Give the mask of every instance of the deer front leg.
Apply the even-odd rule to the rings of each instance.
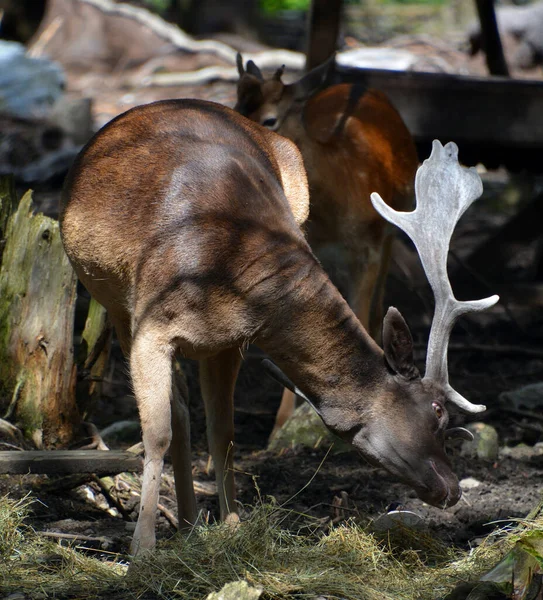
[[[130,364],[132,381],[140,416],[145,454],[141,499],[138,519],[130,550],[131,554],[136,555],[142,550],[151,548],[156,544],[155,527],[157,506],[163,466],[163,459],[172,439],[171,420],[172,380],[172,352],[170,348],[160,344],[152,333],[141,330],[133,340],[130,356]]]
[[[242,358],[239,348],[226,350],[215,356],[200,361],[200,384],[206,412],[207,433],[209,450],[213,459],[219,496],[220,512],[221,519],[235,523],[239,521],[235,502],[236,498],[233,468],[234,436],[233,405],[234,389]]]

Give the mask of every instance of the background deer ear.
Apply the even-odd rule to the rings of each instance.
[[[330,58],[320,65],[316,67],[309,72],[297,82],[293,84],[294,90],[294,96],[298,101],[307,98],[320,89],[330,85],[335,69],[335,53]]]
[[[263,82],[263,78],[262,73],[258,66],[251,60],[247,61],[246,72],[254,76]]]
[[[409,329],[405,321],[399,311],[391,306],[388,310],[383,323],[383,347],[386,360],[390,368],[396,373],[408,379],[414,379],[420,377],[419,371],[414,364],[413,353],[413,340]]]

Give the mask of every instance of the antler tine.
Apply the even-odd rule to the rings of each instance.
[[[401,228],[414,242],[435,297],[435,310],[428,345],[425,379],[438,382],[445,388],[448,399],[468,412],[479,412],[487,408],[482,405],[474,405],[455,391],[448,383],[447,350],[450,333],[457,318],[465,313],[484,310],[495,304],[500,299],[497,295],[481,300],[465,302],[457,300],[454,296],[447,273],[447,258],[450,241],[455,225],[465,211],[482,193],[482,183],[475,169],[462,167],[458,162],[458,147],[452,141],[443,147],[439,141],[433,140],[431,155],[417,171],[415,186],[417,205],[413,212],[398,212],[388,206],[376,192],[370,196],[376,210],[387,220]]]
[[[284,73],[285,69],[285,65],[283,65],[277,69],[273,77],[274,80],[281,81],[282,76]]]

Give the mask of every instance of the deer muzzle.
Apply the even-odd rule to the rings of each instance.
[[[423,464],[424,470],[418,478],[423,484],[410,482],[420,499],[429,504],[443,509],[455,505],[461,497],[462,492],[457,478],[448,465],[431,459],[430,459]]]

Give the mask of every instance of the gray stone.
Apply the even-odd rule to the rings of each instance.
[[[528,460],[535,456],[539,456],[543,455],[543,443],[539,442],[533,446],[529,446],[524,444],[519,444],[513,447],[505,447],[501,449],[500,454],[501,457],[507,457],[512,458],[516,460]]]
[[[27,57],[25,48],[22,44],[0,40],[0,110],[23,118],[44,117],[63,93],[65,79],[62,68],[58,64],[46,59]]]
[[[406,528],[419,530],[425,528],[425,522],[421,516],[411,511],[403,510],[394,510],[379,516],[373,522],[372,527],[374,531],[382,533],[397,529],[401,530]]]
[[[334,444],[334,451],[343,451],[350,450],[350,447],[330,432],[317,414],[306,402],[298,407],[277,433],[269,445],[269,449],[273,451],[300,446],[312,448],[316,448],[323,444]]]
[[[464,491],[470,490],[478,487],[482,484],[481,483],[480,481],[472,477],[468,477],[464,479],[463,479],[459,482],[460,488]]]
[[[540,410],[543,406],[543,382],[531,384],[510,391],[502,392],[499,396],[499,400],[501,404],[509,408],[535,410]]]
[[[476,457],[485,460],[493,461],[497,459],[499,454],[499,443],[497,431],[492,426],[479,422],[469,424],[466,428],[474,435],[474,441],[463,441],[461,449],[462,456]]]

